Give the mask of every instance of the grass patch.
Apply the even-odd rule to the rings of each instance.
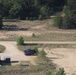
[[[25,44],[23,45],[17,45],[18,49],[22,51],[26,49],[28,49],[32,47],[37,47],[37,48],[41,46],[37,44]]]
[[[4,52],[4,51],[6,48],[2,45],[0,45],[0,53]]]
[[[68,33],[70,34],[66,33],[47,33],[43,34],[35,35],[35,37],[30,36],[26,36],[25,38],[25,36],[23,37],[25,41],[76,41],[76,35],[74,34]],[[16,39],[16,37],[12,38],[11,37],[7,39],[0,39],[2,41],[15,41]],[[69,38],[68,39],[68,37],[69,37]]]
[[[23,45],[17,45],[18,49],[22,51],[25,50],[25,46]]]
[[[27,41],[76,41],[76,37],[75,34],[68,34],[56,33],[50,33],[46,34],[43,34],[37,35],[34,37],[24,37],[24,40]],[[68,39],[68,37],[69,37],[69,38]]]
[[[30,48],[34,46],[38,48],[48,48],[46,47],[53,48],[76,48],[76,44],[26,44],[24,45],[17,45],[19,50],[23,51],[24,50]]]
[[[24,31],[30,31],[36,35],[34,36],[33,34],[33,37],[31,36],[28,37],[22,34],[20,35],[23,36],[24,36],[24,40],[27,41],[76,41],[76,34],[75,36],[76,33],[75,32],[76,30],[65,30],[59,29],[55,27],[53,27],[53,19],[49,19],[45,20],[41,20],[43,21],[37,20],[31,21],[25,20],[27,21],[19,20],[19,22],[14,22],[14,25],[15,25],[19,28],[25,28]],[[15,41],[18,36],[18,35],[17,33],[16,35],[14,30],[12,31],[15,33],[11,34],[10,33],[8,34],[8,38],[0,38],[0,40],[11,41],[12,40],[13,41],[14,39]],[[4,26],[6,27],[8,26],[6,25],[11,26],[13,25],[13,22],[9,22],[8,19],[5,23],[4,21]],[[38,34],[34,33],[36,32],[40,34]],[[6,34],[8,31],[8,30],[7,29]],[[10,31],[9,29],[9,33]]]
[[[52,64],[50,60],[49,63],[42,64],[36,65],[22,66],[23,65],[11,66],[5,67],[5,66],[0,68],[0,74],[3,75],[45,75],[46,72],[50,70],[52,72],[54,72],[56,69],[55,65],[53,63]],[[24,63],[26,62],[21,62]]]

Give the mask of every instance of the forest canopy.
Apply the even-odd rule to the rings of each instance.
[[[2,0],[3,6],[3,17],[7,18],[11,18],[26,19],[43,19],[47,18],[55,12],[63,9],[63,7],[65,4],[66,3],[65,0]]]

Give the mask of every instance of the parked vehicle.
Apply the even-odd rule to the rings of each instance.
[[[34,50],[28,49],[26,50],[24,50],[24,54],[27,55],[34,55],[36,52]]]

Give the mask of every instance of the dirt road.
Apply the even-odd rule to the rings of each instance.
[[[35,44],[76,44],[76,42],[72,42],[70,41],[71,42],[62,41],[64,42],[54,41],[49,42],[51,41],[27,41],[24,43]]]
[[[66,75],[70,75],[75,74],[76,75],[76,50],[75,49],[61,48],[55,48],[51,49],[45,48],[46,54],[47,52],[47,57],[49,57],[53,62],[54,63],[58,65],[58,67],[64,68],[64,69],[66,73]],[[22,53],[24,52],[22,52],[17,49],[16,42],[10,41],[9,42],[5,41],[0,41],[0,44],[5,46],[6,48],[6,49],[4,53],[0,53],[0,55],[2,59],[6,56],[10,56],[12,61],[13,60],[16,61],[14,60],[19,61],[29,61],[33,64],[35,63],[33,62],[35,57],[33,56],[26,56]],[[51,42],[45,41],[47,42],[42,42],[36,41],[34,42],[30,41],[32,42],[26,41],[26,43],[32,43],[36,44],[34,43],[43,44],[76,44],[76,42]]]
[[[5,46],[6,48],[5,52],[4,53],[0,53],[1,60],[2,58],[3,60],[5,56],[10,56],[12,61],[29,61],[33,64],[35,63],[33,62],[35,57],[36,56],[25,56],[23,52],[17,49],[16,43],[14,42],[9,42],[3,41],[5,42],[0,41],[0,44]]]

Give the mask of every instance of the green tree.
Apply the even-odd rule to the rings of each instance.
[[[13,18],[20,17],[18,15],[21,9],[21,6],[20,5],[16,3],[16,5],[15,3],[9,11],[11,18]]]
[[[75,26],[73,18],[71,16],[65,15],[63,19],[63,23],[62,28],[66,29],[70,29],[75,28]]]
[[[0,29],[2,29],[3,23],[3,19],[2,21],[3,17],[3,12],[2,14],[3,10],[3,4],[2,0],[0,0]]]
[[[49,12],[49,7],[45,6],[42,6],[40,9],[40,14],[39,18],[41,19],[45,19],[48,18]]]
[[[9,15],[9,10],[10,10],[13,4],[13,0],[3,0],[3,17],[7,17],[8,18],[10,14]]]
[[[59,68],[59,71],[57,71],[56,75],[65,75],[65,73],[64,68]]]
[[[69,29],[70,28],[70,29],[75,29],[76,28],[76,10],[71,8],[70,4],[71,5],[71,2],[72,0],[68,0],[69,1],[67,6],[64,6],[64,10],[63,10],[65,14],[65,16],[63,17],[63,25],[62,25],[62,28]],[[74,1],[74,0],[73,1]]]
[[[62,24],[62,18],[60,16],[56,16],[54,20],[54,26],[59,27],[57,28],[61,28]]]
[[[70,24],[70,20],[69,16],[65,15],[63,19],[63,23],[62,28],[67,29],[69,28],[67,27],[69,27],[71,23]]]
[[[70,7],[65,5],[63,8],[63,12],[68,15],[70,8]]]
[[[76,9],[76,0],[67,0],[67,4],[71,9],[72,10]]]
[[[24,40],[22,36],[21,36],[16,39],[18,40],[16,40],[18,45],[23,45],[24,44]]]

